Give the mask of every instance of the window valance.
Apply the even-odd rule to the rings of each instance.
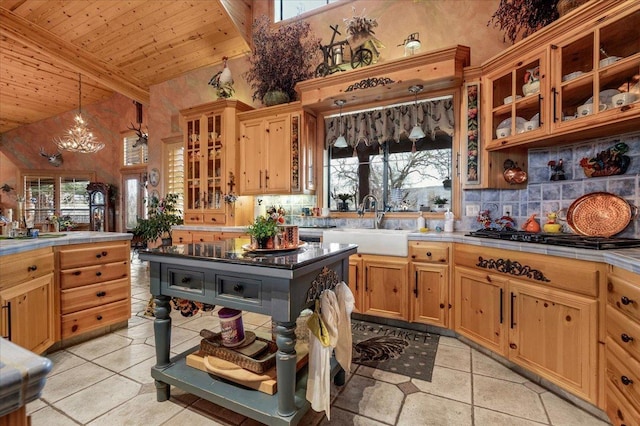
[[[452,136],[454,132],[454,111],[452,98],[449,98],[419,102],[416,109],[415,103],[410,103],[348,114],[342,114],[342,126],[339,116],[325,118],[325,147],[332,146],[342,132],[350,147],[357,146],[360,142],[369,145],[376,143],[381,144],[389,142],[398,142],[402,139],[407,139],[416,121],[427,136],[435,140],[435,135],[438,130]]]

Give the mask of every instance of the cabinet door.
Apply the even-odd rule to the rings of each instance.
[[[43,352],[53,344],[55,340],[54,291],[54,277],[51,273],[5,290],[0,293],[0,304],[2,308],[2,314],[0,318],[1,335],[22,347],[38,354]]]
[[[415,263],[412,266],[413,286],[411,298],[412,303],[411,321],[435,325],[443,327],[447,327],[448,299],[448,281],[449,277],[447,265],[442,265]]]
[[[506,340],[504,324],[507,319],[504,308],[504,293],[507,281],[499,276],[492,275],[464,267],[455,267],[455,294],[454,298],[455,314],[454,330],[501,355],[506,355]]]
[[[185,210],[201,209],[202,189],[203,183],[200,181],[205,177],[201,175],[201,164],[203,155],[201,144],[201,124],[199,118],[194,118],[186,121],[185,148],[184,152],[185,160]]]
[[[393,260],[376,260],[364,258],[363,263],[365,275],[364,280],[365,285],[364,308],[364,313],[367,314],[400,319],[408,320],[408,261],[403,259]]]
[[[362,290],[363,268],[363,264],[361,255],[351,255],[349,259],[349,276],[348,285],[354,296],[355,302],[354,312],[360,313],[362,310],[362,300],[363,294]]]
[[[597,337],[597,300],[590,298],[552,289],[540,287],[517,281],[510,281],[509,290],[509,359],[550,380],[586,399],[594,402],[596,397],[596,387],[597,371],[596,365]]]
[[[278,193],[289,193],[291,188],[291,118],[289,114],[266,119],[265,132],[266,130],[266,142],[263,154],[265,161],[264,192],[269,194]]]
[[[264,133],[264,129],[262,120],[254,120],[241,123],[240,154],[240,186],[239,193],[242,195],[252,195],[264,193],[263,182],[264,176],[262,150]]]

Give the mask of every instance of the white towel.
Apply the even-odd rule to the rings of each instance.
[[[338,327],[338,340],[335,349],[335,356],[337,361],[345,371],[347,378],[350,373],[352,354],[352,343],[351,314],[355,305],[355,299],[350,289],[346,283],[342,282],[337,284],[334,290],[337,296],[339,316]]]

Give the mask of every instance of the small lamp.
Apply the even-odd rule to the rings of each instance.
[[[339,114],[340,127],[339,132],[340,130],[340,134],[339,136],[334,143],[334,147],[339,148],[344,148],[348,147],[348,145],[346,139],[343,134],[342,111],[342,106],[347,102],[343,99],[339,99],[334,102],[334,103],[340,107],[340,116]]]
[[[409,138],[413,143],[412,152],[415,152],[415,143],[416,141],[425,137],[425,134],[421,127],[418,124],[418,119],[417,114],[418,116],[417,94],[423,90],[423,85],[414,85],[409,88],[410,92],[414,94],[415,98],[415,124],[410,133]]]

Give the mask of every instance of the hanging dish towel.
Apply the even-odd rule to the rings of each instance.
[[[339,317],[338,326],[338,337],[337,344],[335,348],[335,355],[336,359],[345,372],[348,377],[350,373],[352,354],[352,341],[351,314],[355,305],[355,299],[351,291],[346,283],[341,282],[336,285],[335,292],[337,297]]]

